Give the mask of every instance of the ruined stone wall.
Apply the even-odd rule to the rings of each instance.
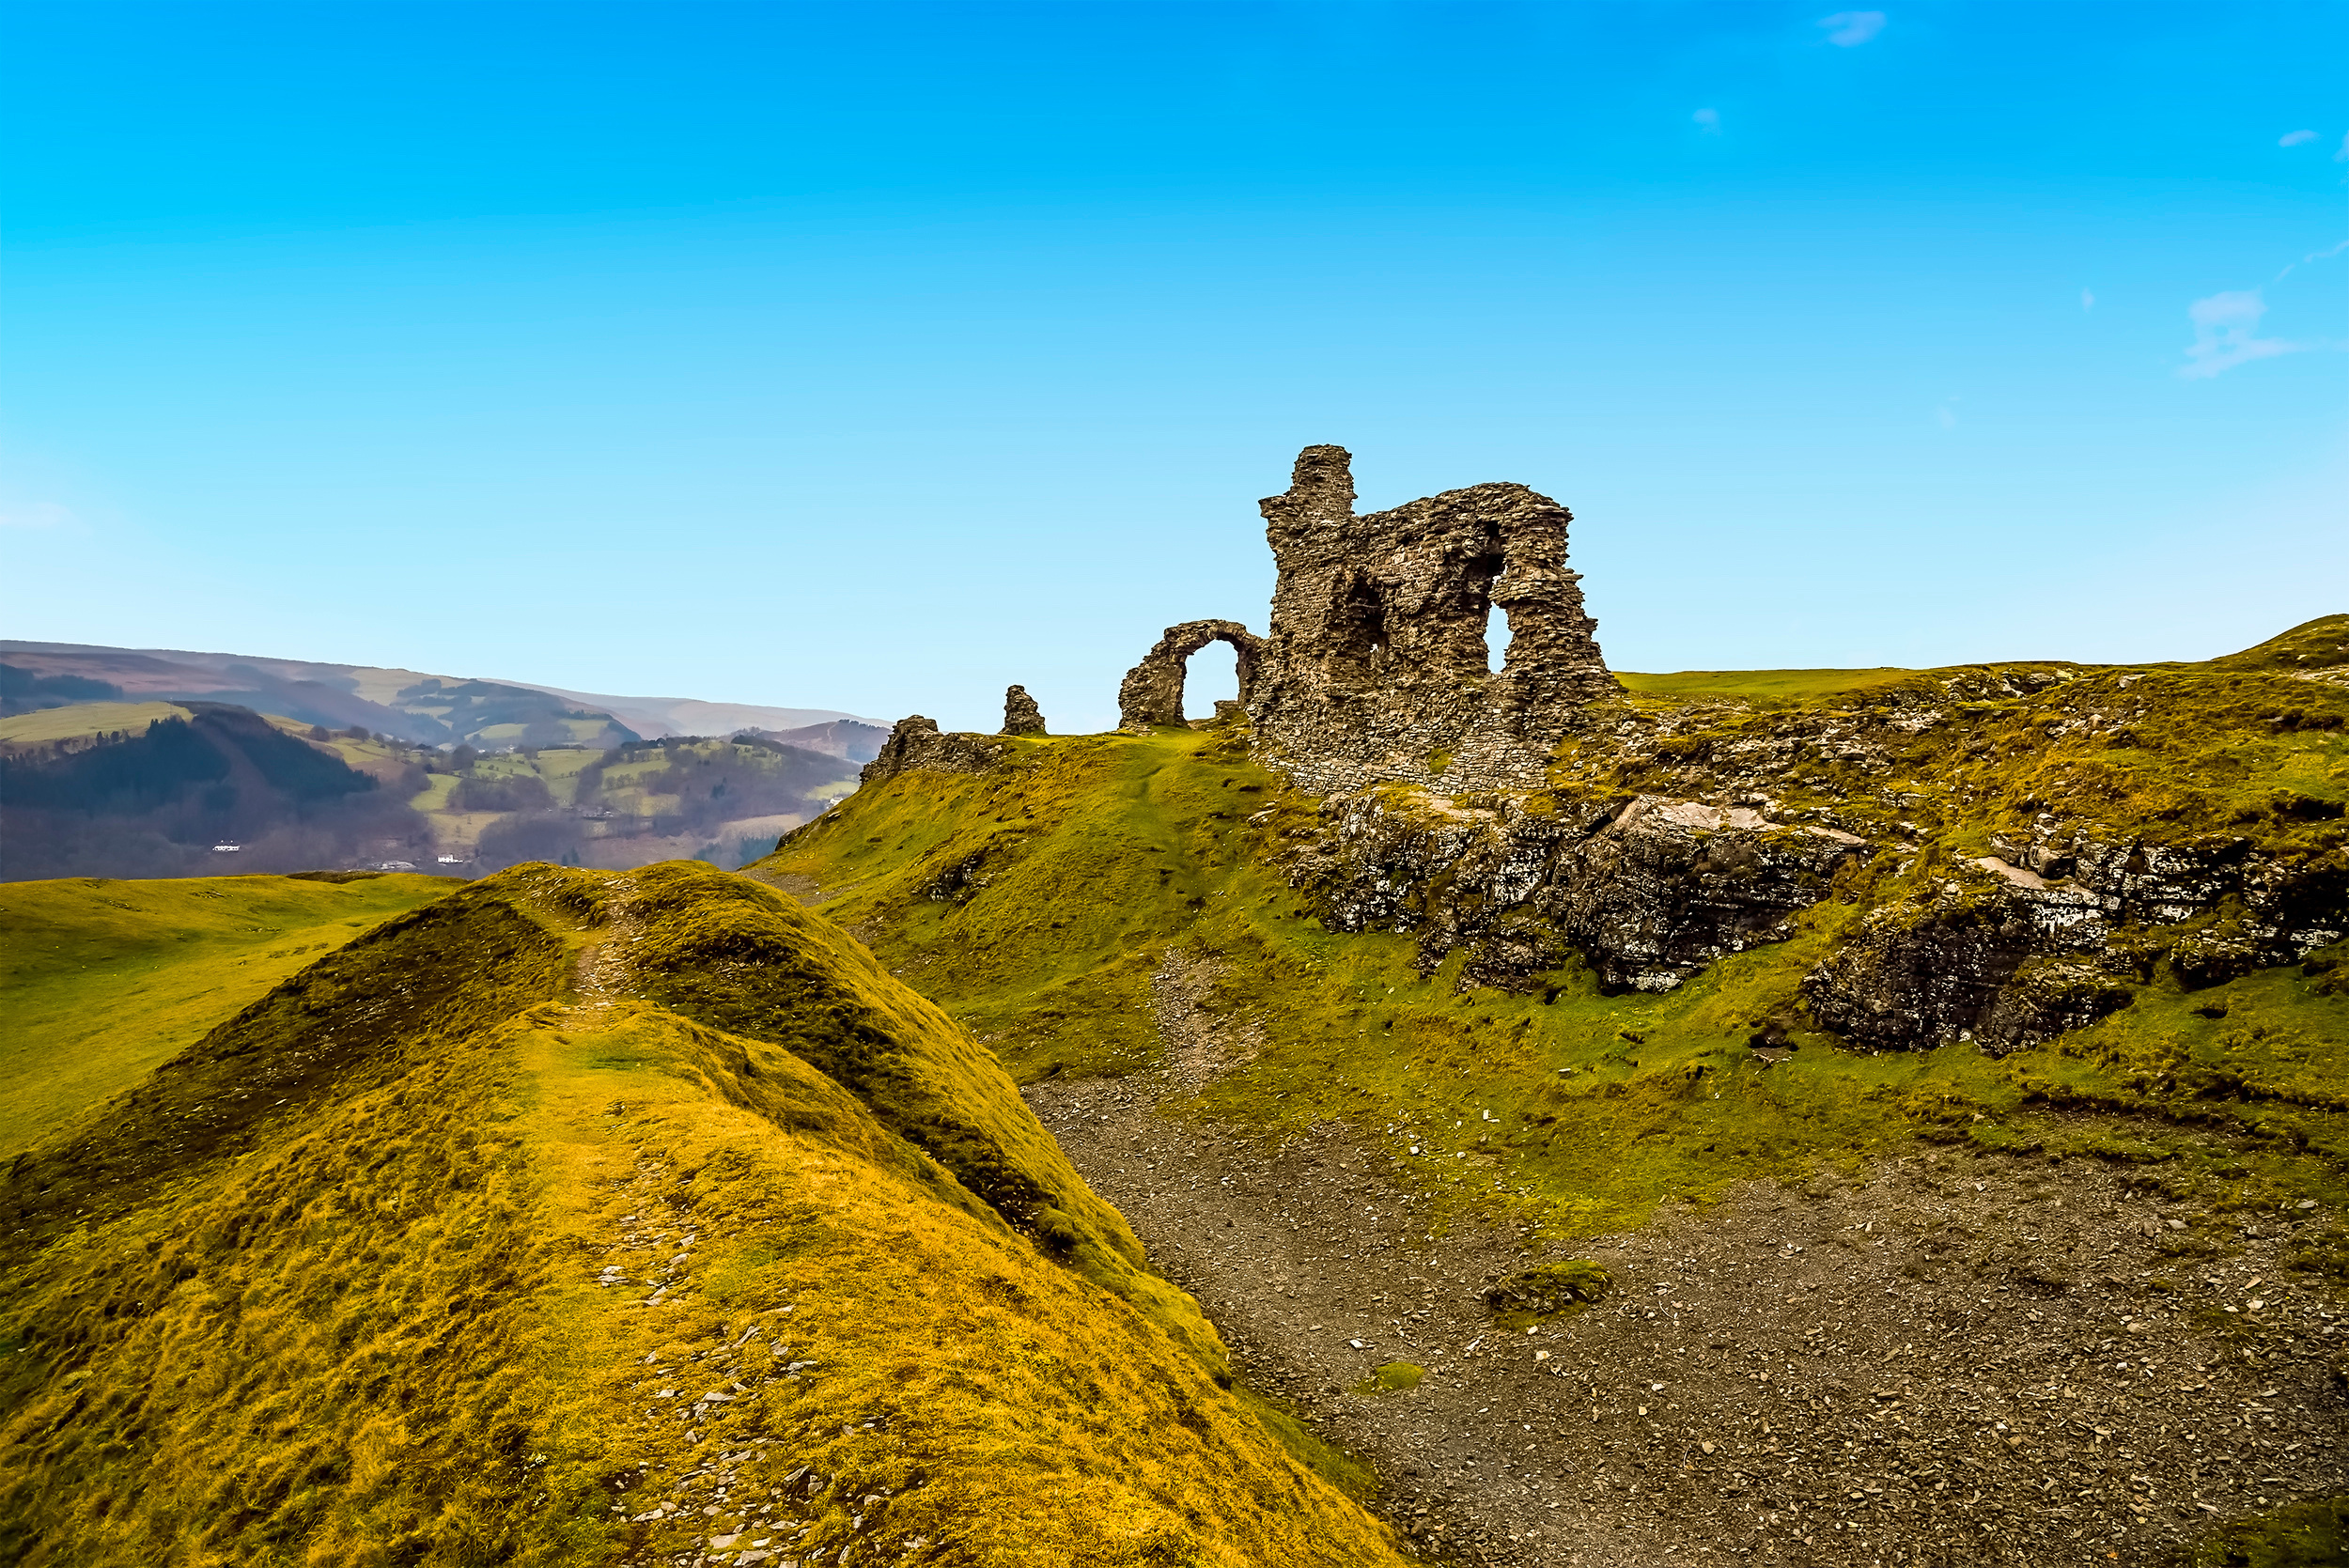
[[[1037,705],[1022,685],[1015,684],[1007,688],[1005,698],[1005,714],[1002,733],[1008,736],[1039,736],[1046,733],[1046,722]]]
[[[1217,640],[1234,647],[1239,700],[1246,706],[1256,686],[1263,642],[1238,622],[1224,620],[1203,620],[1173,626],[1124,678],[1119,695],[1121,727],[1144,728],[1154,724],[1185,727],[1184,698],[1188,658]]]
[[[915,714],[898,722],[874,759],[860,773],[860,785],[875,784],[904,772],[915,770],[974,773],[988,771],[998,764],[1007,743],[994,737],[965,732],[941,732],[933,720]]]
[[[1302,788],[1327,795],[1385,779],[1412,782],[1447,792],[1541,787],[1548,755],[1591,703],[1621,691],[1601,656],[1575,574],[1566,565],[1567,509],[1521,485],[1495,483],[1448,492],[1377,514],[1356,516],[1349,454],[1338,446],[1311,446],[1299,456],[1289,491],[1261,503],[1278,571],[1270,625],[1252,686],[1243,685],[1259,755]],[[1509,639],[1503,669],[1489,671],[1486,626],[1495,605],[1506,612]]]

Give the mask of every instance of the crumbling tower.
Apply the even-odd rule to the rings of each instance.
[[[1258,754],[1303,788],[1326,794],[1394,779],[1447,791],[1540,788],[1549,755],[1590,703],[1621,691],[1603,660],[1575,573],[1566,567],[1567,508],[1520,485],[1495,482],[1447,492],[1377,514],[1356,516],[1348,452],[1324,444],[1299,454],[1289,490],[1261,503],[1278,571],[1270,621],[1247,703]],[[1487,623],[1496,605],[1507,614],[1508,643],[1503,668],[1488,669]]]

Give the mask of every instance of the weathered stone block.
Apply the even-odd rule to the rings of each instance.
[[[1046,733],[1046,723],[1038,706],[1022,685],[1015,684],[1007,688],[1005,698],[1005,712],[1002,733],[1007,736],[1039,736]]]

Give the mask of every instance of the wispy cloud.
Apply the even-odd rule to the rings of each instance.
[[[1719,133],[1720,126],[1720,118],[1718,111],[1714,108],[1706,107],[1696,110],[1691,116],[1692,122],[1707,132]]]
[[[2310,129],[2302,129],[2286,133],[2279,139],[2278,145],[2282,147],[2291,147],[2316,141],[2319,133]]]
[[[2333,156],[2335,162],[2349,163],[2349,133],[2345,133],[2341,145]]]
[[[1943,401],[1936,410],[1936,419],[1942,429],[1954,429],[1960,422],[1954,405],[1960,398],[1954,396]]]
[[[1887,21],[1886,13],[1879,11],[1843,11],[1820,19],[1816,25],[1828,30],[1827,41],[1840,47],[1854,47],[1869,41],[1882,30]]]
[[[2206,379],[2243,364],[2296,351],[2310,346],[2257,334],[2259,324],[2268,308],[2259,289],[2225,291],[2194,301],[2187,310],[2195,330],[2195,339],[2186,349],[2187,363],[2177,371],[2185,379]]]
[[[2288,264],[2270,280],[2271,285],[2280,282],[2299,267],[2339,256],[2349,250],[2349,240],[2344,240],[2326,249],[2305,255],[2295,262]]]
[[[2084,287],[2080,292],[2080,302],[2083,312],[2092,311],[2096,303],[2096,298],[2092,290]]]

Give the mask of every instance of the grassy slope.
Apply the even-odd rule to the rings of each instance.
[[[35,744],[85,737],[120,730],[144,732],[148,724],[162,718],[190,718],[190,710],[175,704],[159,702],[84,704],[0,718],[0,746]]]
[[[742,881],[681,864],[628,876],[528,867],[473,884],[309,968],[113,1104],[107,1115],[11,1164],[4,1201],[6,1476],[0,1478],[0,1552],[23,1562],[553,1563],[685,1549],[738,1519],[693,1514],[689,1536],[629,1517],[720,1450],[767,1462],[766,1481],[809,1465],[820,1492],[786,1507],[811,1527],[794,1550],[845,1545],[854,1514],[885,1514],[888,1542],[926,1535],[932,1560],[965,1563],[1395,1561],[1386,1531],[1299,1459],[1223,1381],[1221,1346],[1189,1300],[1137,1268],[1124,1223],[1078,1181],[991,1060],[832,926]],[[624,1231],[659,1224],[697,1235],[687,1283],[657,1306],[591,1281]],[[649,1382],[723,1384],[742,1391],[707,1418],[653,1403]],[[815,1369],[788,1378],[759,1349],[785,1342]],[[597,977],[588,995],[571,990],[583,952]]]
[[[0,884],[0,992],[7,995],[10,1023],[0,1034],[0,1158],[62,1128],[186,1048],[291,974],[381,920],[446,894],[456,882],[419,876],[369,877],[344,882],[256,876],[163,880],[76,879]]]
[[[1814,698],[1894,684],[1917,672],[1890,667],[1849,670],[1838,669],[1761,671],[1688,671],[1660,674],[1618,673],[1618,678],[1626,690],[1642,694],[1687,697],[1725,697],[1769,700]]]
[[[2333,978],[2286,968],[2189,993],[2165,970],[2097,1027],[1999,1061],[1960,1049],[1888,1056],[1854,1053],[1804,1026],[1797,982],[1865,908],[1829,899],[1806,913],[1793,940],[1730,956],[1671,994],[1606,996],[1572,965],[1544,993],[1455,992],[1457,958],[1422,978],[1409,938],[1323,932],[1276,869],[1285,833],[1307,831],[1315,803],[1283,797],[1233,738],[1180,732],[1023,743],[1011,768],[988,775],[909,774],[861,794],[791,838],[757,870],[815,880],[824,911],[855,928],[892,969],[992,1042],[1018,1077],[1121,1070],[1152,1057],[1145,980],[1170,944],[1203,947],[1228,966],[1220,1003],[1263,1029],[1262,1054],[1203,1092],[1202,1109],[1266,1126],[1335,1117],[1389,1147],[1421,1186],[1463,1206],[1509,1208],[1557,1234],[1591,1234],[1639,1221],[1657,1202],[1893,1152],[1921,1138],[2141,1164],[2149,1180],[2197,1186],[2230,1206],[2349,1200],[2349,1105],[2333,1087],[2349,1068],[2349,997]],[[2178,831],[2211,805],[2205,777],[2066,740],[1999,791],[1946,784],[1950,813],[2008,810],[2008,794],[2072,792]],[[2318,760],[2301,774],[2304,794],[2340,792],[2339,732],[2274,733],[2232,675],[2211,674],[2205,699],[2242,724],[2203,737],[2230,753],[2208,770],[2255,812],[2285,746]],[[1763,1024],[1791,1025],[1796,1055],[1768,1067],[1747,1044]],[[2310,825],[2279,817],[2238,824],[2291,846]],[[1925,818],[1916,791],[1891,808]]]

